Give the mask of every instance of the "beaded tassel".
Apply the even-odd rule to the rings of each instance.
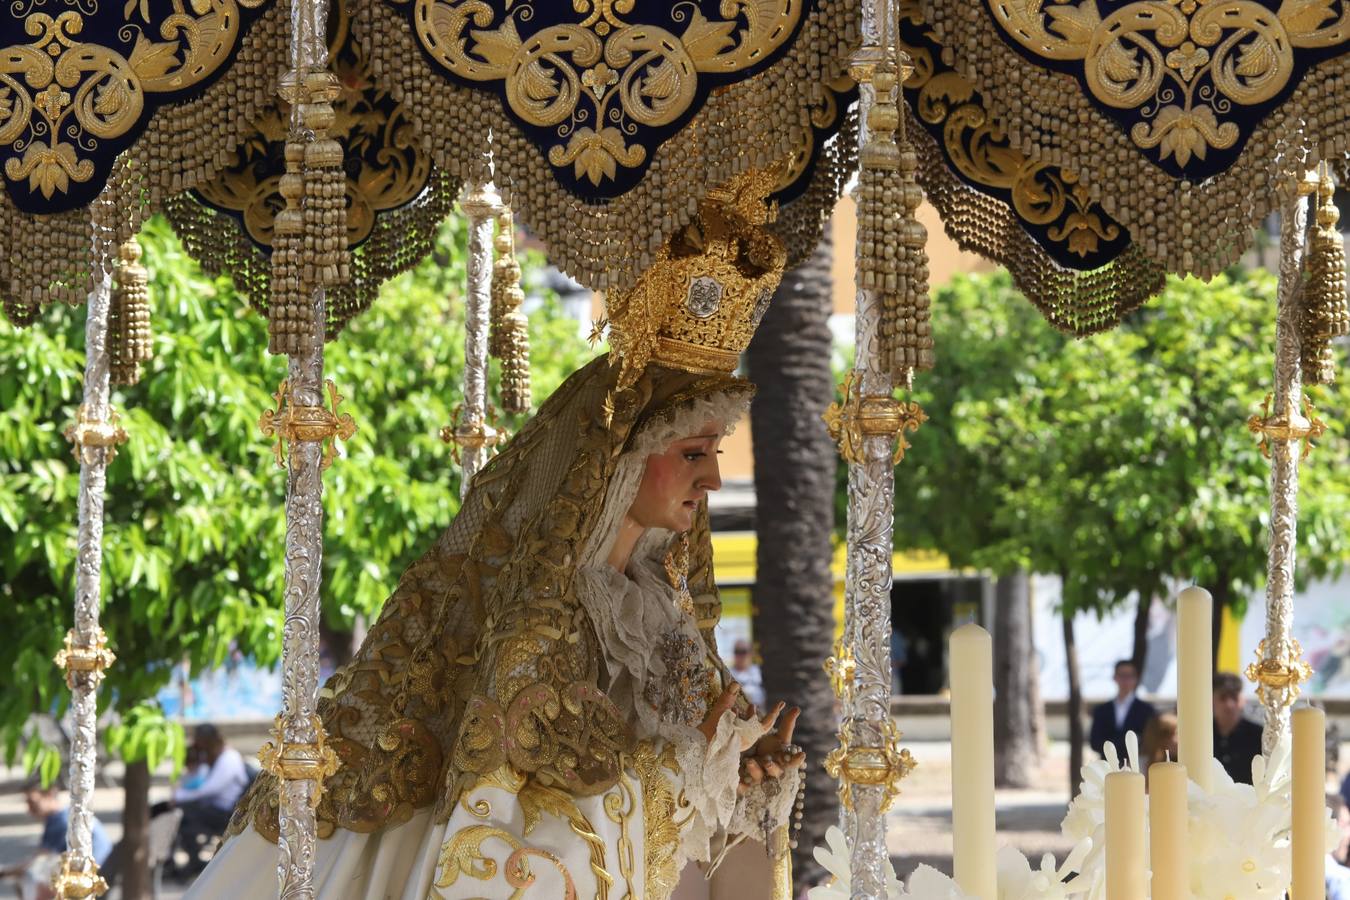
[[[141,378],[141,365],[149,360],[152,352],[149,303],[148,272],[140,262],[142,249],[134,237],[119,244],[117,262],[114,274],[115,288],[109,309],[108,346],[112,383],[118,385],[133,385]]]
[[[270,300],[268,308],[269,352],[276,354],[299,354],[308,350],[312,339],[309,322],[311,316],[301,282],[299,265],[305,224],[302,203],[305,186],[303,171],[305,144],[289,139],[285,147],[286,173],[280,179],[279,191],[287,204],[275,217]]]
[[[304,179],[305,253],[302,264],[302,281],[309,289],[332,288],[350,280],[350,255],[347,248],[346,180],[343,168],[344,153],[341,144],[328,135],[336,116],[332,103],[339,95],[339,84],[330,72],[308,74],[305,84],[310,101],[301,109],[305,126],[315,137],[305,146]]]
[[[513,216],[507,209],[499,215],[494,243],[494,262],[491,286],[489,353],[502,362],[500,391],[501,406],[507,413],[523,413],[529,410],[531,403],[528,320],[522,310],[524,295],[521,286],[521,268],[515,254]]]
[[[861,169],[858,193],[859,251],[858,262],[862,286],[881,298],[880,345],[882,362],[898,380],[906,381],[912,371],[933,367],[925,230],[914,215],[923,196],[917,184],[918,155],[905,136],[894,94],[900,80],[897,66],[885,62],[877,66],[872,77],[877,97],[868,115],[869,139],[860,154]],[[900,128],[900,143],[896,142],[895,129]]]
[[[1335,380],[1335,360],[1331,345],[1332,339],[1350,333],[1350,307],[1347,303],[1346,264],[1344,244],[1337,226],[1339,215],[1333,199],[1333,184],[1324,166],[1318,189],[1319,203],[1311,239],[1308,265],[1309,275],[1303,294],[1300,327],[1302,342],[1302,363],[1305,380],[1310,383],[1329,384]]]

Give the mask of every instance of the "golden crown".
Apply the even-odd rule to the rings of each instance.
[[[700,204],[697,219],[676,232],[658,252],[655,260],[630,291],[612,293],[607,299],[612,354],[620,366],[617,388],[621,390],[634,383],[646,366],[653,363],[700,374],[732,373],[765,312],[785,266],[786,253],[782,242],[765,227],[776,218],[777,204],[767,199],[782,176],[779,165],[765,169],[749,171],[710,191]]]

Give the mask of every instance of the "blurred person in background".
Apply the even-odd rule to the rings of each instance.
[[[1262,727],[1243,716],[1243,682],[1237,674],[1222,672],[1215,675],[1213,685],[1214,755],[1235,783],[1253,784],[1251,765],[1253,758],[1262,752]]]
[[[1148,722],[1157,714],[1154,707],[1137,696],[1139,681],[1139,668],[1133,660],[1123,659],[1115,664],[1113,677],[1118,689],[1116,698],[1101,704],[1094,709],[1089,739],[1091,749],[1104,758],[1106,743],[1113,744],[1119,759],[1126,759],[1125,736],[1129,731],[1141,736]]]
[[[741,690],[746,699],[759,709],[764,709],[766,701],[761,667],[752,661],[750,644],[745,639],[737,639],[734,644],[731,671],[741,686]]]
[[[44,786],[34,780],[25,789],[24,795],[28,815],[42,823],[43,828],[38,848],[25,860],[0,871],[0,879],[12,880],[18,897],[28,900],[45,900],[54,896],[51,882],[60,865],[60,857],[67,849],[70,814],[68,801],[59,785]],[[95,816],[92,820],[92,851],[96,863],[101,866],[105,863],[113,847],[101,822]]]

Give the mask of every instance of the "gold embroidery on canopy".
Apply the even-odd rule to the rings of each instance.
[[[1241,135],[1237,119],[1246,108],[1269,101],[1284,91],[1295,71],[1295,50],[1332,47],[1350,38],[1350,3],[1336,16],[1327,2],[1285,2],[1277,12],[1251,0],[1140,0],[1117,7],[1103,17],[1096,0],[1047,4],[1042,0],[990,0],[993,21],[1011,40],[1048,61],[1081,61],[1088,90],[1097,101],[1112,108],[1148,110],[1147,121],[1135,122],[1129,136],[1139,149],[1158,149],[1160,160],[1172,157],[1183,170],[1192,159],[1203,161],[1209,149],[1230,149]]]
[[[597,185],[615,178],[619,167],[634,168],[647,161],[647,147],[627,139],[641,126],[658,129],[672,124],[689,112],[697,95],[700,74],[733,74],[759,64],[793,35],[805,11],[804,0],[761,0],[751,3],[722,3],[723,18],[710,20],[691,3],[692,12],[672,12],[671,23],[685,26],[679,33],[648,23],[631,25],[620,17],[633,11],[633,0],[576,0],[575,11],[589,14],[582,22],[554,24],[522,39],[508,1],[501,10],[488,3],[457,0],[413,0],[418,44],[444,69],[465,80],[484,83],[501,82],[509,110],[528,124],[557,131],[546,156],[555,167],[573,166],[576,178]]]
[[[151,10],[152,0],[134,0],[126,5],[125,23],[117,33],[137,35],[128,57],[114,49],[83,40],[88,18],[98,14],[98,0],[52,16],[16,2],[13,13],[24,18],[24,31],[34,38],[28,44],[5,46],[6,63],[0,77],[0,144],[12,145],[24,155],[6,160],[4,175],[13,182],[28,181],[28,189],[50,200],[54,194],[68,192],[72,181],[87,182],[96,174],[91,155],[100,140],[115,140],[127,134],[141,118],[148,94],[183,91],[211,78],[235,49],[241,24],[240,10],[258,8],[264,0],[210,0],[188,4],[175,3],[172,15]]]

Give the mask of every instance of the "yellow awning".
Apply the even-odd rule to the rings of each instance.
[[[722,600],[724,618],[749,618],[751,614],[750,591],[741,585],[753,584],[756,579],[757,535],[753,532],[715,532],[712,537],[714,569]],[[902,577],[943,576],[951,572],[949,560],[943,554],[924,551],[894,552],[892,559],[893,575]],[[835,547],[831,568],[834,578],[834,612],[836,639],[842,629],[847,548],[841,543]]]
[[[756,579],[757,535],[753,532],[717,532],[712,535],[714,568],[718,584],[753,583]],[[936,576],[950,572],[950,563],[944,554],[925,551],[897,552],[892,557],[893,573],[898,576],[931,575]],[[835,549],[832,564],[832,571],[837,584],[843,584],[846,567],[846,548],[841,542]]]

